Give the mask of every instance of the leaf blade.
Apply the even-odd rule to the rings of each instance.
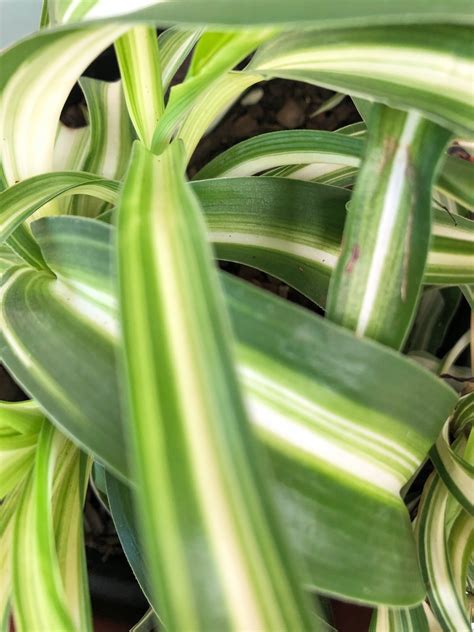
[[[180,145],[173,145],[158,159],[136,145],[119,210],[118,242],[122,324],[124,336],[125,363],[129,382],[130,429],[135,448],[135,470],[138,482],[138,507],[148,559],[159,561],[150,565],[150,579],[154,594],[161,599],[164,619],[178,628],[199,621],[198,626],[225,625],[231,628],[295,625],[304,629],[309,626],[302,599],[293,583],[292,574],[278,531],[270,528],[272,511],[263,494],[263,478],[257,476],[250,439],[245,433],[245,417],[234,382],[231,360],[222,344],[229,333],[220,314],[219,290],[209,263],[210,254],[205,246],[199,209],[183,180],[175,175],[184,167],[179,156]],[[200,535],[201,547],[199,554],[206,563],[208,576],[223,601],[219,605],[204,592],[193,564],[194,554],[189,532],[189,520]],[[178,279],[182,285],[185,278],[176,245],[183,242],[194,269],[193,286],[187,284],[186,291],[176,292]],[[194,312],[206,351],[196,338],[197,330],[185,315]],[[157,492],[161,499],[159,512],[150,511],[150,501]],[[184,496],[195,513],[193,519],[177,500]],[[141,222],[134,212],[137,199],[141,202],[142,216]],[[251,547],[258,558],[249,560],[244,547]],[[181,475],[172,465],[179,453]],[[153,211],[159,199],[161,212],[157,217]],[[173,444],[173,460],[165,447]],[[173,419],[175,430],[166,424],[165,419]],[[246,525],[238,518],[242,511],[246,516]],[[139,329],[129,327],[131,321],[140,324]],[[211,380],[214,385],[214,395],[210,397]],[[171,397],[163,397],[163,387]],[[183,594],[187,607],[183,610]]]

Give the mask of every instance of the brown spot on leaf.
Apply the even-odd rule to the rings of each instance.
[[[352,272],[356,263],[360,256],[360,248],[357,244],[353,246],[351,255],[350,259],[347,264],[345,271],[348,273]]]

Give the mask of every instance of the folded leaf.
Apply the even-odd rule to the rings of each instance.
[[[119,180],[123,177],[129,160],[133,137],[133,131],[126,107],[122,81],[108,82],[85,77],[81,77],[80,85],[86,99],[90,133],[90,142],[89,151],[82,170],[105,178]]]

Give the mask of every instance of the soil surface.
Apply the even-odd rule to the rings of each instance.
[[[315,114],[335,93],[313,85],[279,79],[269,81],[257,84],[246,91],[232,107],[222,120],[200,143],[192,158],[189,171],[191,177],[211,159],[226,149],[243,140],[267,132],[291,129],[316,129],[333,131],[346,125],[359,121],[360,117],[351,100],[347,97],[336,107],[320,114]]]

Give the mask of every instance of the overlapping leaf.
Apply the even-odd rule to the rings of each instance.
[[[288,177],[321,182],[323,177],[329,174],[334,178],[349,173],[354,175],[350,182],[354,180],[363,150],[365,140],[358,135],[353,135],[342,129],[336,133],[316,130],[289,130],[265,133],[240,142],[217,156],[203,167],[193,180],[221,177],[231,177],[252,175],[265,171],[277,176],[275,167],[292,166],[292,169],[280,170],[279,174]],[[474,165],[464,160],[447,155],[443,160],[436,184],[438,190],[450,198],[469,208],[474,208],[474,201],[471,183],[474,176]]]
[[[413,557],[410,524],[397,492],[427,453],[452,405],[455,396],[420,368],[377,345],[355,340],[351,335],[305,311],[227,278],[224,285],[238,343],[237,348],[240,370],[253,423],[270,452],[280,482],[275,491],[281,513],[293,543],[304,557],[308,585],[371,603],[414,604],[423,594]],[[125,473],[125,448],[121,438],[115,374],[113,335],[99,334],[106,296],[112,293],[113,282],[110,273],[112,228],[94,221],[71,217],[43,219],[33,225],[46,260],[62,281],[33,272],[23,272],[5,293],[3,312],[6,325],[1,354],[13,372],[55,420],[104,461],[113,464],[117,472]],[[29,348],[27,357],[14,345],[19,335]],[[371,514],[371,538],[367,538],[367,514]],[[40,335],[29,324],[45,323]],[[428,408],[417,405],[421,392]],[[115,308],[111,306],[110,321],[115,322]],[[341,549],[341,538],[353,544]],[[367,481],[367,467],[375,474]],[[381,371],[385,377],[382,388],[379,379]],[[55,329],[45,329],[54,319]],[[92,318],[84,319],[85,307]],[[344,361],[344,373],[337,365]],[[86,296],[83,288],[92,285]],[[350,462],[350,473],[343,467]],[[323,453],[315,448],[325,445]]]
[[[226,178],[192,183],[193,189],[199,198],[218,257],[254,266],[280,278],[316,302],[324,305],[330,276],[336,264],[339,254],[349,192],[337,188],[275,178]],[[103,200],[115,203],[120,184],[82,173],[40,175],[1,194],[0,198],[9,230],[54,196],[71,195],[87,191]],[[455,224],[445,211],[436,210],[434,214],[433,238],[425,276],[425,284],[457,284],[474,280],[473,232],[470,219],[458,218]]]

